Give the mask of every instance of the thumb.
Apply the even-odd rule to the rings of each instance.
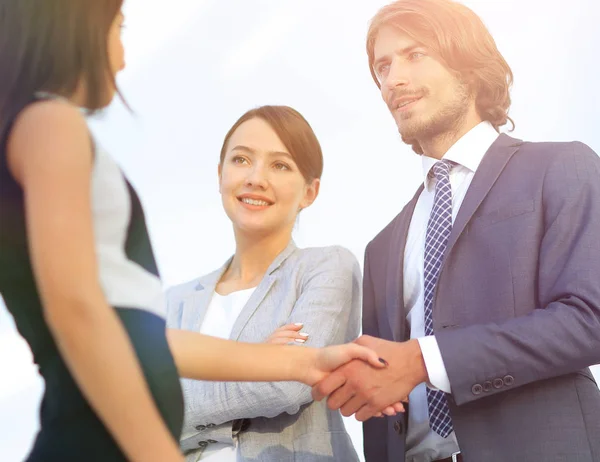
[[[384,359],[379,357],[376,352],[366,347],[355,344],[348,344],[349,354],[356,359],[360,359],[366,362],[372,366],[379,369],[387,367],[388,363]]]

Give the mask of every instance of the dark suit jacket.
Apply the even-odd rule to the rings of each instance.
[[[528,143],[502,135],[495,141],[482,160],[456,218],[434,296],[433,314],[434,330],[453,390],[448,400],[459,445],[466,462],[600,462],[600,393],[588,367],[600,361],[600,158],[583,143]],[[408,228],[422,186],[405,208],[367,247],[364,272],[363,333],[402,342],[409,337],[403,300],[403,256]],[[364,424],[364,449],[367,462],[404,461],[406,416],[370,420]]]

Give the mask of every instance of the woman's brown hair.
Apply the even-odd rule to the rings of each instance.
[[[107,42],[109,30],[124,0],[0,0],[0,131],[4,131],[6,124],[20,108],[33,98],[35,92],[44,91],[70,97],[82,83],[86,91],[85,107],[91,112],[100,109],[106,102],[107,84],[111,83],[116,86],[110,69]]]
[[[260,118],[270,125],[289,152],[307,183],[315,179],[320,179],[323,171],[323,157],[320,144],[313,130],[307,121],[299,112],[288,106],[276,106],[266,105],[248,111],[240,117],[230,129],[224,139],[220,155],[220,164],[222,165],[227,151],[229,139],[241,124],[255,118]]]
[[[476,107],[481,118],[490,122],[496,130],[510,121],[514,130],[514,123],[508,115],[511,100],[509,91],[513,81],[513,75],[509,66],[499,51],[494,40],[480,18],[466,6],[451,0],[399,0],[380,9],[372,19],[368,33],[366,46],[371,74],[377,85],[380,86],[374,67],[374,44],[380,30],[385,26],[392,26],[402,31],[437,54],[448,68],[457,73],[461,81],[465,82],[476,97]]]

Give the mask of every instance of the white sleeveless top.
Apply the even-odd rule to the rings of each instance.
[[[255,289],[250,287],[250,289],[240,290],[224,296],[214,292],[201,326],[200,333],[222,338],[229,339],[232,329],[237,318]],[[221,443],[214,443],[208,445],[195,460],[205,462],[236,462],[237,458],[237,444],[232,445]]]

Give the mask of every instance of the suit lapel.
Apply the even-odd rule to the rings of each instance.
[[[252,316],[258,308],[271,288],[277,277],[276,272],[284,261],[296,250],[296,244],[291,240],[288,245],[275,259],[268,269],[263,278],[247,302],[234,324],[230,337],[233,340],[238,340],[243,330]]]
[[[202,324],[213,295],[215,287],[222,275],[226,270],[230,263],[230,258],[221,268],[201,278],[196,286],[194,291],[186,296],[183,300],[182,315],[182,328],[196,332],[200,332]]]
[[[445,253],[444,262],[476,211],[496,181],[513,154],[517,151],[522,142],[502,133],[492,145],[484,157],[474,177],[455,220]],[[386,300],[387,314],[395,341],[404,341],[406,336],[406,318],[403,289],[404,273],[403,274],[405,248],[411,219],[419,197],[424,188],[422,184],[412,199],[401,213],[394,226],[390,246],[390,260],[387,273],[386,290]],[[440,272],[444,270],[443,262]]]
[[[444,264],[458,239],[464,231],[466,226],[493,186],[510,159],[519,148],[522,142],[505,134],[501,134],[488,150],[481,162],[474,176],[456,217],[446,249],[440,273],[444,270]]]
[[[410,224],[415,207],[419,197],[423,189],[423,185],[421,185],[410,202],[406,206],[396,221],[392,234],[389,252],[390,257],[389,268],[387,272],[386,291],[386,298],[387,316],[390,321],[394,341],[403,341],[405,336],[406,315],[405,311],[403,294],[404,264],[404,253]]]

